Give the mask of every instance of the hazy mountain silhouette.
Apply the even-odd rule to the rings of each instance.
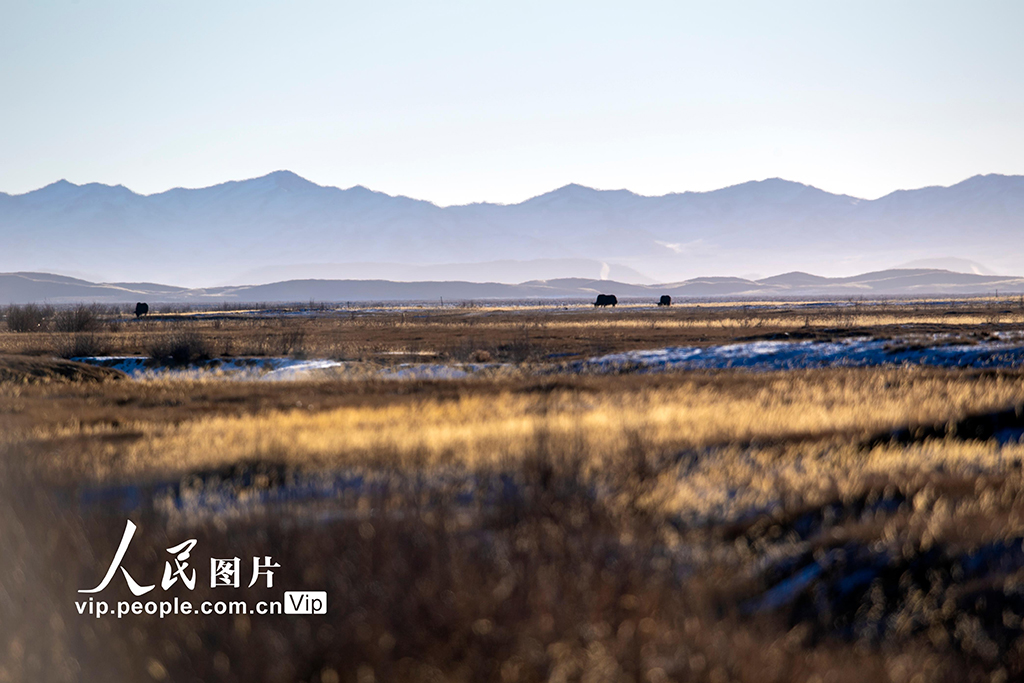
[[[642,284],[652,284],[655,280],[626,266],[585,259],[535,259],[527,261],[505,260],[474,263],[451,263],[424,265],[392,263],[310,263],[282,266],[267,266],[250,270],[233,278],[236,282],[262,284],[294,279],[382,279],[394,281],[456,280],[474,282],[493,282],[514,284],[529,280],[543,280],[567,277],[614,280]]]
[[[63,180],[22,195],[0,194],[0,270],[93,273],[112,280],[156,279],[200,286],[245,281],[263,268],[288,278],[310,277],[305,264],[336,264],[331,278],[417,278],[415,267],[503,262],[499,281],[528,280],[553,261],[609,265],[606,275],[637,282],[679,280],[697,276],[797,270],[833,275],[875,270],[910,261],[955,257],[981,262],[998,272],[1024,272],[1024,176],[976,176],[955,185],[896,192],[875,200],[863,200],[780,179],[750,182],[709,192],[687,192],[648,198],[625,190],[602,191],[571,184],[512,206],[484,203],[447,207],[355,186],[346,190],[316,185],[288,171],[199,189],[175,189],[144,197],[122,186],[76,185]],[[471,269],[433,269],[426,271],[425,279],[479,278]],[[408,268],[403,275],[388,271],[387,264]],[[569,269],[562,275],[584,275],[583,271]]]

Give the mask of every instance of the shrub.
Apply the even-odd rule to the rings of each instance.
[[[155,342],[149,349],[149,356],[155,361],[166,364],[180,365],[203,360],[209,360],[212,354],[209,346],[205,339],[193,329],[181,329],[173,332]]]
[[[101,339],[94,334],[77,332],[75,333],[59,333],[54,336],[54,349],[57,355],[64,358],[72,358],[105,355],[108,349]]]
[[[281,355],[292,355],[296,357],[300,357],[305,355],[304,345],[305,333],[301,328],[292,328],[284,331],[278,339],[278,353]]]
[[[51,307],[32,304],[12,305],[7,307],[5,315],[8,329],[13,332],[27,332],[40,331],[44,329],[46,320],[52,312]]]
[[[79,304],[73,307],[61,309],[57,311],[54,317],[54,327],[56,331],[70,333],[94,331],[100,326],[99,308],[95,305]]]

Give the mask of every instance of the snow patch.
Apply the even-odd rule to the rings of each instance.
[[[348,367],[344,362],[324,359],[300,360],[285,358],[230,358],[196,362],[185,366],[168,366],[158,364],[144,356],[97,356],[72,358],[73,361],[117,369],[134,379],[210,379],[288,381],[307,379],[316,372]],[[436,363],[406,363],[387,367],[363,366],[357,364],[359,371],[358,376],[369,378],[405,380],[434,379],[460,379],[491,369],[506,367],[499,363],[450,364]]]
[[[643,371],[740,368],[765,371],[836,367],[861,367],[891,365],[925,365],[943,367],[978,368],[1018,367],[1024,362],[1024,345],[998,342],[969,345],[920,345],[909,342],[860,338],[829,342],[806,341],[802,342],[762,341],[705,347],[677,347],[618,353],[585,360],[570,365],[571,369],[582,372],[618,372],[633,369]]]
[[[171,366],[161,365],[144,356],[97,356],[72,358],[73,361],[117,369],[134,379],[193,379],[216,378],[248,380],[257,379],[270,381],[303,379],[313,372],[343,366],[342,362],[330,360],[299,360],[287,358],[232,358],[201,361],[184,366]]]

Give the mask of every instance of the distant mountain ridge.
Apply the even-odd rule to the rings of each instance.
[[[536,300],[592,299],[599,293],[610,293],[624,299],[646,299],[653,302],[664,293],[679,299],[736,298],[925,296],[930,295],[969,296],[987,294],[1024,294],[1024,277],[978,275],[931,269],[896,269],[842,278],[827,278],[797,271],[754,281],[736,277],[707,277],[672,283],[646,285],[585,278],[564,278],[509,284],[490,282],[442,281],[398,282],[383,280],[294,280],[254,285],[189,288],[151,283],[95,283],[75,278],[44,273],[0,273],[0,304],[97,302],[102,303],[130,303],[141,300],[150,303],[275,303],[397,301]]]
[[[361,186],[344,189],[317,185],[285,170],[261,177],[196,189],[178,188],[151,195],[139,195],[120,185],[56,183],[21,195],[0,194],[0,271],[95,273],[102,279],[130,280],[149,279],[207,285],[243,281],[240,275],[263,269],[291,268],[286,277],[296,277],[307,264],[333,264],[342,269],[336,277],[394,277],[388,270],[370,268],[389,263],[411,268],[498,262],[517,264],[502,275],[506,282],[530,278],[531,263],[556,261],[589,262],[634,273],[637,281],[681,280],[704,274],[800,270],[836,274],[883,269],[897,264],[954,257],[984,263],[998,272],[1024,272],[1024,176],[979,175],[952,186],[897,191],[875,200],[859,199],[776,178],[749,182],[709,192],[684,192],[648,198],[626,190],[597,190],[572,184],[513,205],[479,203],[443,208],[426,201],[376,192]],[[428,277],[452,278],[443,270]]]

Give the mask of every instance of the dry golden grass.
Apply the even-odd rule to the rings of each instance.
[[[971,373],[911,368],[870,370],[850,369],[736,375],[718,382],[713,374],[671,376],[657,380],[633,377],[465,382],[452,389],[450,382],[420,383],[417,388],[381,381],[370,394],[357,394],[344,405],[331,407],[330,389],[343,394],[356,388],[359,382],[292,384],[259,390],[277,398],[276,405],[253,412],[217,411],[204,417],[166,407],[156,421],[133,405],[177,401],[191,391],[245,395],[246,387],[222,389],[195,382],[157,381],[83,391],[85,411],[63,413],[60,420],[31,419],[25,414],[43,410],[65,389],[8,390],[6,427],[0,436],[0,445],[12,449],[22,442],[75,442],[77,456],[48,454],[48,469],[66,468],[88,478],[176,476],[183,472],[253,458],[311,467],[346,467],[410,462],[419,467],[456,465],[471,468],[493,468],[522,460],[542,437],[553,451],[586,453],[588,466],[598,470],[633,453],[637,444],[653,457],[712,446],[840,438],[848,440],[906,425],[943,423],[960,416],[1024,402],[1024,380],[1015,373]],[[88,396],[114,391],[120,397],[115,419],[100,419],[87,413],[95,403]],[[437,397],[431,388],[447,385]]]

